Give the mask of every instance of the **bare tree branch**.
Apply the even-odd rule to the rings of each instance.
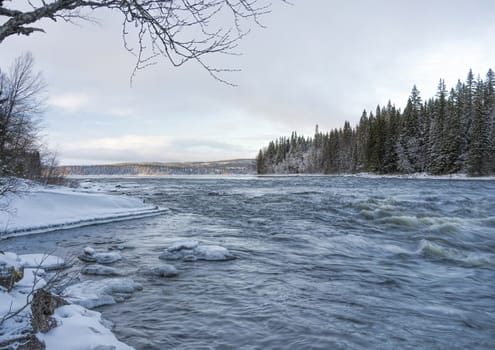
[[[61,19],[71,22],[76,19],[88,19],[88,15],[82,11],[93,12],[102,9],[108,9],[118,12],[122,15],[122,33],[125,48],[136,57],[136,63],[132,76],[138,71],[154,63],[157,56],[165,56],[173,66],[180,66],[189,61],[196,61],[216,79],[225,82],[219,74],[232,70],[213,67],[204,60],[204,56],[221,53],[233,54],[239,40],[249,33],[248,24],[253,23],[262,26],[259,18],[270,11],[271,3],[267,0],[50,0],[24,0],[30,5],[28,10],[18,5],[22,1],[16,0],[17,7],[9,8],[0,1],[0,19],[3,15],[6,20],[0,24],[0,43],[8,37],[14,35],[30,35],[36,32],[44,32],[43,28],[36,25],[41,20],[47,18],[54,20]],[[135,44],[131,46],[131,37]]]

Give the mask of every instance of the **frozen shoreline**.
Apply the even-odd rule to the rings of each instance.
[[[471,177],[466,174],[435,175],[431,175],[426,173],[400,174],[379,174],[363,172],[362,173],[346,174],[303,174],[305,173],[297,174],[265,174],[255,175],[254,177],[266,178],[287,177],[354,177],[359,178],[382,179],[405,179],[428,180],[454,180],[477,181],[491,181],[495,180],[495,175],[476,177]]]
[[[141,199],[122,195],[111,195],[56,186],[43,186],[24,181],[19,181],[17,191],[0,198],[0,241],[10,237],[26,235],[97,224],[120,221],[159,215],[168,210],[146,203]],[[76,350],[97,347],[128,350],[133,348],[117,340],[111,331],[108,322],[102,319],[100,313],[74,304],[58,307],[53,316],[57,321],[57,326],[46,334],[40,333],[36,334],[39,340],[45,343],[47,350],[63,348]],[[7,266],[25,267],[24,278],[9,292],[0,286],[0,320],[12,310],[20,309],[26,302],[26,297],[34,284],[38,289],[44,287],[44,269],[54,268],[50,264],[63,268],[64,260],[54,256],[46,256],[42,254],[30,254],[17,256],[14,252],[0,252],[0,265]],[[19,323],[15,317],[3,323],[4,334],[0,336],[0,343],[11,341],[31,328],[29,321],[31,312],[29,307],[19,314],[24,321]]]
[[[17,236],[33,234],[97,224],[141,218],[162,214],[167,210],[145,203],[141,200],[123,195],[109,195],[101,193],[90,193],[63,187],[45,187],[38,185],[22,185],[20,191],[8,195],[0,199],[0,205],[8,209],[0,211],[0,239]]]

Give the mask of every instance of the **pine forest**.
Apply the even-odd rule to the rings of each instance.
[[[259,151],[257,158],[257,173],[262,174],[278,173],[285,174],[310,173],[337,174],[367,172],[382,174],[394,174],[425,173],[436,175],[463,173],[473,176],[482,176],[495,173],[495,73],[491,68],[484,79],[476,78],[470,70],[464,83],[459,80],[455,87],[448,91],[444,79],[440,80],[435,98],[423,101],[418,90],[414,85],[403,112],[390,102],[385,106],[378,106],[374,112],[363,112],[358,124],[354,128],[347,120],[342,128],[332,130],[326,133],[321,132],[316,125],[314,137],[302,137],[295,132],[289,137],[281,137],[277,140],[271,141],[268,146]]]

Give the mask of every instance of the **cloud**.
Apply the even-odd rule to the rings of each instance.
[[[241,142],[220,142],[207,139],[175,138],[164,136],[125,135],[117,137],[112,137],[88,139],[83,139],[59,144],[62,156],[61,164],[96,164],[118,162],[157,161],[203,161],[222,160],[236,158],[254,158],[256,149],[248,146]]]
[[[66,94],[62,94],[51,97],[48,101],[48,105],[66,110],[70,112],[74,112],[80,109],[88,104],[89,100],[88,96],[82,94],[72,93],[68,93]]]

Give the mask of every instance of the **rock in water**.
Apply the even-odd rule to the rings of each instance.
[[[173,277],[178,275],[178,271],[177,270],[173,265],[166,264],[158,266],[152,269],[152,272],[156,275],[162,277]]]
[[[85,255],[92,256],[97,253],[96,252],[95,249],[92,248],[88,246],[89,247],[85,247],[83,251]]]
[[[94,264],[86,266],[80,271],[84,274],[92,275],[115,276],[121,276],[122,274],[116,269],[112,267],[102,265],[98,264]]]
[[[113,252],[97,253],[94,249],[90,247],[85,247],[83,253],[83,254],[78,256],[79,259],[85,262],[88,262],[102,264],[110,264],[122,259],[121,255],[117,252]]]

